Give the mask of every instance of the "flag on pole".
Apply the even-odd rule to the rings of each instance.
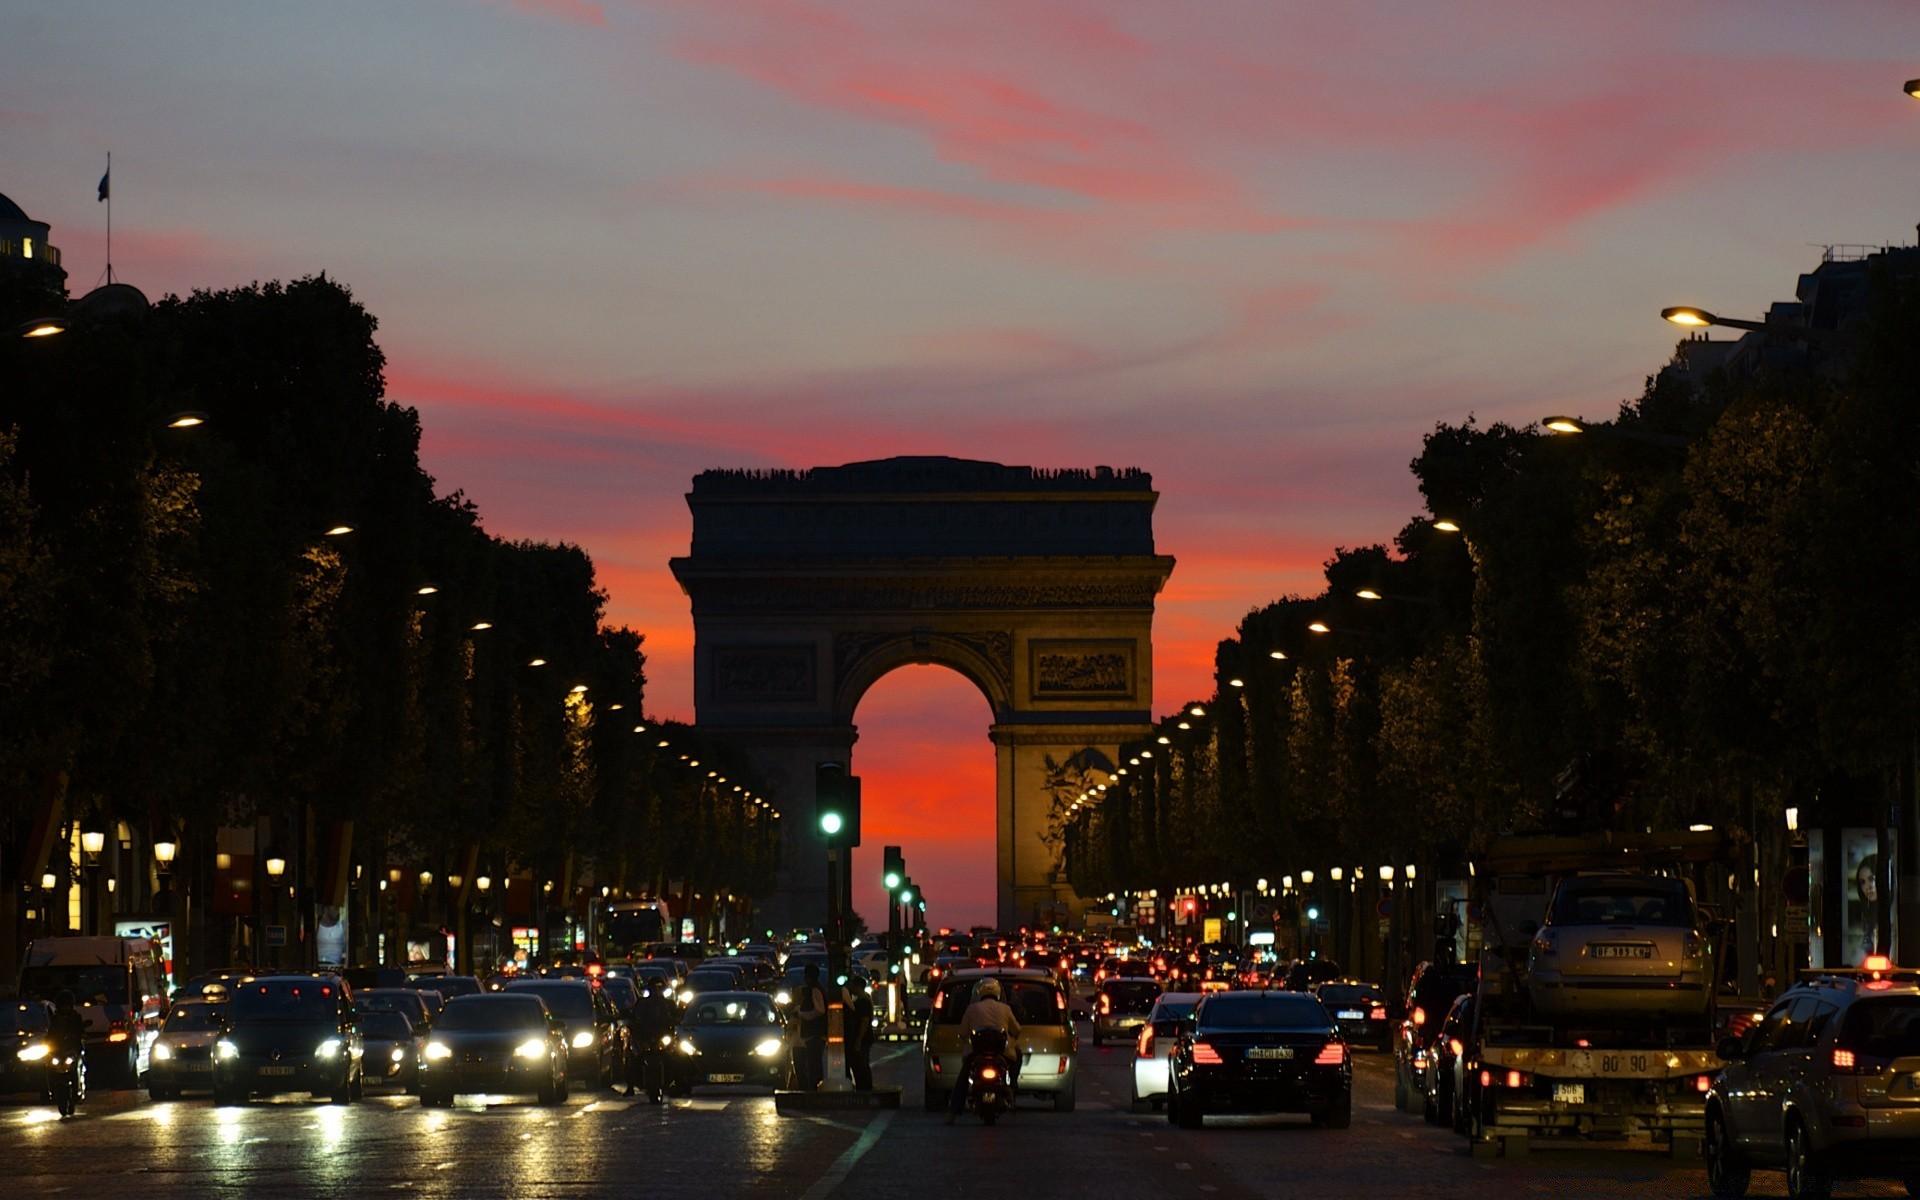
[[[103,174],[98,184],[97,202],[108,201],[110,194],[110,169]]]

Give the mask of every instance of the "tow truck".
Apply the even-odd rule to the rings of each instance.
[[[1462,1085],[1463,1123],[1477,1157],[1524,1154],[1534,1144],[1553,1139],[1614,1142],[1637,1147],[1663,1147],[1676,1157],[1697,1155],[1704,1131],[1705,1095],[1724,1062],[1717,1051],[1719,955],[1710,920],[1698,915],[1688,936],[1705,939],[1707,966],[1699,983],[1683,982],[1682,963],[1662,962],[1654,987],[1705,991],[1684,1018],[1649,1019],[1625,1006],[1617,1018],[1598,1011],[1582,1016],[1549,1015],[1538,1010],[1530,980],[1536,943],[1554,888],[1572,877],[1594,873],[1664,882],[1669,888],[1692,867],[1733,861],[1735,840],[1720,832],[1614,833],[1576,837],[1511,837],[1498,840],[1475,866],[1475,896],[1482,931],[1480,975]],[[1633,989],[1637,997],[1650,991],[1644,978]]]

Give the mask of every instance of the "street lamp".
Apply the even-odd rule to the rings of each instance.
[[[434,877],[432,872],[427,870],[422,870],[418,876],[418,881],[421,888],[424,889],[431,886]]]
[[[1799,826],[1799,807],[1785,807],[1784,814],[1786,827],[1789,832],[1798,832]]]
[[[177,854],[177,844],[170,840],[155,841],[152,848],[154,857],[162,875],[169,873]]]
[[[183,429],[199,427],[207,422],[207,413],[196,411],[185,411],[173,415],[166,421],[166,428],[173,429]]]
[[[1579,418],[1566,416],[1547,416],[1540,424],[1550,432],[1566,435],[1589,434],[1599,437],[1631,440],[1667,447],[1687,447],[1692,439],[1681,435],[1660,433],[1630,425],[1624,426],[1607,423],[1589,423]]]
[[[1303,870],[1300,874],[1300,878],[1303,886],[1310,886],[1314,883],[1315,877],[1315,872],[1311,870]]]
[[[1436,518],[1431,524],[1435,530],[1447,533],[1459,533],[1462,527],[1453,520],[1446,518]]]
[[[1565,434],[1577,434],[1587,432],[1588,426],[1578,418],[1568,416],[1556,415],[1544,418],[1541,423],[1549,432]]]
[[[333,525],[323,532],[324,537],[338,537],[350,534],[355,531],[353,526],[343,523]]]
[[[493,625],[489,622],[484,620],[477,621],[469,626],[469,632],[483,632],[492,629]]]
[[[1337,866],[1330,869],[1329,876],[1332,882],[1339,883],[1343,881],[1344,877],[1344,873],[1343,868]]]
[[[1379,601],[1384,599],[1383,594],[1372,588],[1368,587],[1364,587],[1356,590],[1355,594],[1357,598],[1368,601]]]
[[[1322,621],[1316,620],[1309,623],[1307,626],[1308,631],[1318,635],[1326,635],[1332,632],[1329,626]]]
[[[1417,878],[1417,866],[1411,863],[1406,865],[1404,872],[1405,879],[1410,882]]]
[[[287,864],[283,857],[274,856],[266,859],[265,868],[269,878],[276,882],[284,876]]]
[[[95,866],[104,849],[105,837],[104,831],[96,830],[87,830],[82,832],[81,837],[82,848],[86,858],[88,866]]]
[[[1905,94],[1914,99],[1920,100],[1920,78],[1907,80],[1903,87]]]
[[[1395,877],[1395,868],[1390,865],[1382,865],[1379,869],[1379,878],[1383,883],[1392,884]]]
[[[66,332],[70,324],[65,318],[36,318],[17,325],[12,331],[13,335],[21,338],[36,339],[54,336]]]

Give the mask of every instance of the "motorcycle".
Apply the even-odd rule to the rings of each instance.
[[[971,1037],[971,1076],[967,1101],[967,1106],[979,1115],[984,1124],[992,1126],[1001,1114],[1012,1108],[1014,1093],[1006,1035],[1003,1030],[982,1028],[974,1031]]]
[[[79,1103],[85,1094],[84,1062],[79,1054],[56,1053],[48,1058],[46,1069],[48,1073],[47,1091],[62,1118],[75,1115]]]

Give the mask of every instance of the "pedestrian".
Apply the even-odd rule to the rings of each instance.
[[[818,1089],[824,1079],[824,1060],[828,1029],[826,994],[820,984],[819,967],[810,962],[805,968],[799,992],[794,998],[795,1010],[799,1023],[799,1038],[796,1044],[795,1072],[800,1090],[809,1091]]]
[[[873,1085],[870,1051],[874,1040],[874,1007],[867,980],[857,976],[850,980],[846,990],[845,1039],[847,1069],[857,1091],[872,1091]]]

